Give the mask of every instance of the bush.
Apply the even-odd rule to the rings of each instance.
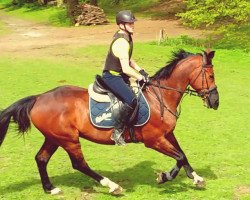
[[[198,39],[192,38],[186,35],[183,35],[179,37],[175,38],[167,38],[163,40],[159,43],[158,42],[154,42],[152,43],[156,45],[156,44],[164,46],[175,46],[179,48],[181,48],[184,46],[188,46],[190,45],[196,47],[207,48],[226,49],[231,50],[240,49],[246,52],[250,52],[250,45],[248,36],[249,35],[244,32],[249,32],[250,30],[250,26],[244,26],[246,27],[236,28],[238,29],[232,27],[230,30],[228,28],[223,30],[223,29],[215,34],[214,33],[208,36],[207,38],[203,39]]]
[[[250,16],[250,2],[247,0],[206,0],[202,1],[194,0],[187,0],[187,12],[177,14],[177,16],[181,17],[182,21],[186,24],[193,27],[209,26],[217,23],[228,24],[245,24],[249,22]]]
[[[250,29],[250,25],[244,25],[240,26],[230,25],[232,26],[222,27],[217,31],[219,36],[221,36],[221,38],[217,39],[215,43],[214,41],[214,47],[222,49],[241,49],[247,52],[249,52],[250,50],[250,43],[249,39]]]

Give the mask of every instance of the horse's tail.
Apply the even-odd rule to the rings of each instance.
[[[23,134],[29,129],[31,124],[29,114],[33,106],[36,101],[36,97],[38,96],[31,96],[24,98],[14,103],[7,108],[3,110],[0,111],[0,146],[1,146],[7,133],[8,128],[10,123],[11,123],[11,117],[15,123],[18,124],[18,129],[19,133]]]

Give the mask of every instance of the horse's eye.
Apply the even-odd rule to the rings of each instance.
[[[210,74],[209,77],[210,79],[214,79],[214,74]]]

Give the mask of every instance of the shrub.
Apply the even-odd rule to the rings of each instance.
[[[247,0],[205,0],[201,1],[197,0],[187,0],[187,12],[177,14],[177,16],[181,17],[182,21],[186,24],[193,27],[209,26],[217,23],[228,24],[244,24],[249,22],[250,16],[250,2]]]

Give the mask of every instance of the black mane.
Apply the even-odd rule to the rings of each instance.
[[[184,51],[186,50],[181,49],[176,52],[172,52],[172,56],[171,60],[167,63],[167,65],[163,67],[155,73],[156,74],[151,77],[152,80],[156,80],[169,77],[179,61],[186,58],[191,55],[195,55],[192,53]]]

